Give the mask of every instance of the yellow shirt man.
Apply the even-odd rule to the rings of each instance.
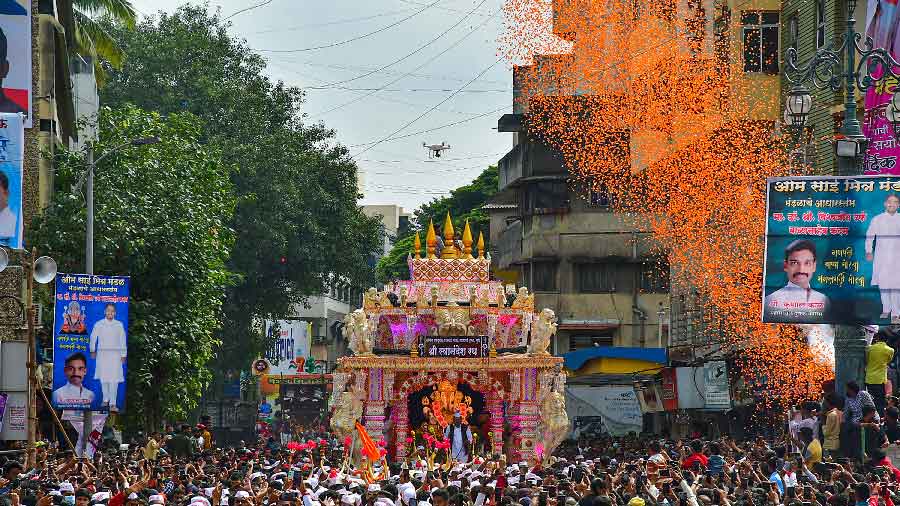
[[[807,468],[811,470],[813,465],[822,461],[822,447],[818,439],[816,438],[809,443],[804,454],[804,462]]]
[[[894,349],[890,348],[886,343],[880,341],[867,348],[867,356],[865,384],[880,385],[887,383],[887,366],[894,356]]]

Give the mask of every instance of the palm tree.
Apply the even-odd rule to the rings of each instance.
[[[106,73],[99,62],[105,61],[115,68],[121,68],[124,58],[124,52],[113,37],[97,19],[104,16],[130,29],[136,28],[136,12],[130,0],[71,0],[72,23],[74,27],[74,37],[69,38],[76,53],[92,59],[95,70],[95,75],[99,85],[105,81]]]

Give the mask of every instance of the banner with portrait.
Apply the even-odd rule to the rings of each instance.
[[[21,114],[0,113],[0,245],[16,249],[22,249],[23,226],[22,217],[22,182],[24,151],[24,133],[23,118]]]
[[[22,113],[25,118],[25,128],[32,128],[32,71],[31,0],[0,0],[0,43],[0,69],[0,113]]]
[[[54,326],[54,365],[52,403],[55,408],[63,409],[123,412],[125,403],[127,364],[128,318],[130,287],[130,277],[59,273],[56,279],[56,292]]]
[[[762,321],[769,323],[820,324],[824,323],[881,324],[900,323],[900,177],[880,176],[814,176],[767,179],[767,192],[764,281],[762,299]]]

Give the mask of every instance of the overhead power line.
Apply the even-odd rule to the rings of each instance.
[[[364,78],[389,68],[407,59],[425,49],[455,28],[471,15],[472,12],[486,2],[486,0],[480,0],[482,1],[448,28],[430,40],[413,51],[387,64],[352,78],[336,81],[325,86],[344,84]],[[469,35],[485,24],[487,20],[471,31],[450,47],[454,47]],[[409,75],[410,73],[421,69],[425,64],[418,67],[409,73],[403,74],[398,80]],[[398,81],[394,81],[384,86],[387,86]],[[426,64],[436,58],[432,57]],[[444,54],[445,51],[439,54]]]
[[[425,106],[425,104],[410,102],[396,98],[382,95],[373,97],[374,100],[400,104],[418,110]],[[269,62],[269,65],[299,76],[318,82],[324,83],[326,81],[308,74],[301,74],[293,69]],[[439,111],[451,114],[464,115],[471,115],[475,113],[466,111],[462,111],[451,109],[439,109]],[[343,91],[349,91],[358,95],[362,95],[362,92],[348,89]],[[307,118],[312,118],[318,114],[314,115],[307,115]]]
[[[383,32],[404,22],[418,15],[441,1],[442,0],[435,0],[435,1],[418,10],[410,15],[403,18],[395,22],[373,31],[348,39],[324,45],[305,48],[287,50],[265,49],[256,49],[256,51],[275,53],[293,53],[311,51],[335,47],[343,45],[366,38],[373,35]]]
[[[354,99],[338,105],[318,114],[326,114],[358,102],[402,80],[414,72],[420,70],[448,52],[457,46],[487,23],[491,18],[487,18],[481,23],[472,29],[443,50],[430,58],[409,72],[404,74],[374,90],[370,91],[363,95]],[[424,45],[400,59],[387,66],[392,65],[414,54],[423,49],[444,35],[464,21],[471,12],[459,20],[452,26]],[[368,73],[352,79],[333,84],[340,84],[358,79],[372,73]],[[484,4],[487,0],[482,0],[473,10]]]
[[[268,62],[273,60],[292,64],[333,69],[348,72],[370,71],[373,67],[354,65],[342,65],[331,63],[322,63],[309,60],[304,60],[300,61],[285,57],[267,56]],[[413,73],[408,76],[426,79],[447,81],[464,82],[468,79],[456,76],[437,74]],[[510,83],[506,80],[498,80],[482,79],[478,82],[486,83],[507,85]],[[380,73],[396,75],[405,73],[401,71],[384,70]],[[324,79],[322,83],[327,83]]]
[[[387,16],[405,13],[415,10],[415,8],[408,8],[406,9],[390,11],[368,16],[340,19],[328,22],[316,23],[310,23],[301,25],[297,25],[285,28],[274,28],[262,30],[254,32],[248,32],[247,35],[253,35],[273,33],[289,32],[309,28],[313,28],[326,26],[330,26],[368,20]]]
[[[365,170],[366,175],[386,175],[393,176],[416,175],[428,175],[443,174],[451,172],[462,172],[477,169],[485,170],[488,166],[484,165],[476,165],[478,166],[461,167],[449,169],[437,169],[429,171],[399,170],[388,172],[369,171]]]
[[[448,12],[453,12],[460,13],[465,11],[448,7],[441,6],[437,6],[436,9],[441,10]],[[399,0],[403,3],[411,5],[420,6],[424,5],[423,3],[409,0]],[[490,13],[477,12],[476,15],[481,16],[490,16]]]
[[[274,0],[265,0],[259,3],[239,10],[224,18],[223,17],[223,21],[226,21],[242,13],[247,12],[266,5],[270,4]]]
[[[387,160],[365,159],[356,160],[362,162],[368,162],[384,164],[391,163],[432,163],[441,164],[455,161],[489,158],[501,156],[505,153],[492,153],[492,154],[464,157],[442,159],[440,160],[423,160],[407,159]]]
[[[407,128],[457,95],[461,91],[474,82],[503,60],[502,56],[482,70],[474,77],[455,91],[428,109],[412,120],[406,123],[385,137],[372,143],[368,146],[350,157],[355,158],[374,147],[390,139],[398,133]]]
[[[511,107],[510,105],[505,105],[505,106],[458,121],[441,125],[435,127],[414,132],[400,136],[392,137],[379,141],[375,141],[367,143],[349,145],[346,147],[351,148],[372,145],[376,145],[381,142],[386,142],[411,137],[425,133],[429,133],[438,130],[449,127],[468,122],[469,121],[497,113]]]
[[[398,92],[410,93],[417,92],[450,92],[455,91],[451,88],[411,88],[407,89],[393,88],[358,88],[339,86],[323,86],[317,86],[303,87],[304,90],[331,90],[360,91],[375,91]],[[481,89],[479,90],[465,90],[461,93],[511,93],[513,89]]]

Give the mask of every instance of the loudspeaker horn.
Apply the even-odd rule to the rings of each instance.
[[[57,273],[57,264],[55,260],[47,256],[42,256],[34,261],[33,277],[35,281],[41,284],[46,284],[53,280]]]
[[[4,248],[0,247],[0,272],[4,271],[7,266],[9,262],[9,256],[7,250]]]

